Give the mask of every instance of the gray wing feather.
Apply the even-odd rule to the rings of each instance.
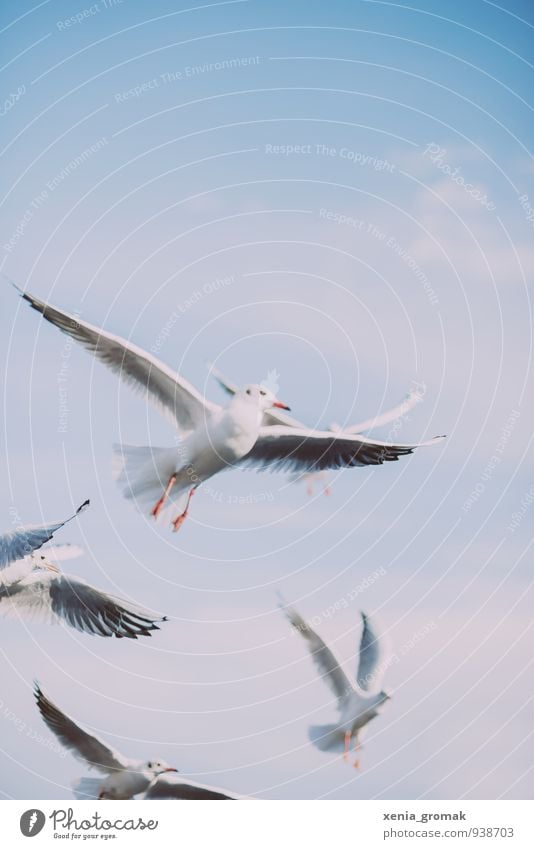
[[[144,795],[144,799],[171,799],[194,800],[234,800],[238,797],[229,794],[217,788],[204,785],[188,780],[186,781],[174,773],[166,773],[158,776],[152,781]]]
[[[160,410],[168,415],[178,426],[187,431],[195,429],[213,412],[220,408],[204,399],[193,386],[158,360],[136,345],[118,336],[109,333],[53,306],[49,305],[26,292],[21,292],[22,297],[46,319],[80,343],[127,383],[147,394]]]
[[[263,468],[272,471],[316,471],[349,467],[375,465],[398,460],[401,456],[410,454],[417,448],[435,444],[445,437],[439,437],[425,442],[414,444],[391,444],[366,438],[360,435],[338,434],[327,431],[309,431],[281,427],[261,428],[258,439],[252,449],[242,460],[242,464]]]
[[[0,615],[19,615],[26,618],[52,624],[62,621],[79,631],[98,636],[136,639],[141,636],[151,636],[151,632],[160,628],[156,623],[166,620],[97,589],[78,578],[42,570],[38,570],[19,583],[0,589]]]
[[[281,605],[282,609],[294,628],[308,643],[308,647],[314,662],[325,681],[330,687],[337,699],[339,707],[355,688],[341,667],[338,660],[322,639],[300,615],[294,608]]]
[[[359,658],[357,674],[357,682],[361,689],[367,691],[378,688],[381,676],[379,676],[379,664],[381,656],[381,651],[380,642],[377,634],[373,628],[367,615],[362,610],[361,614],[363,627],[360,643]]]
[[[36,684],[34,693],[38,708],[45,723],[49,729],[68,750],[77,758],[84,761],[101,772],[107,773],[128,768],[129,762],[121,754],[107,746],[100,740],[83,729],[56,707],[42,692],[38,684]]]

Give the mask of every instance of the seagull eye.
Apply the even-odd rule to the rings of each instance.
[[[247,395],[251,395],[251,390],[249,389],[247,389],[246,392]]]
[[[153,765],[152,762],[149,762],[148,764],[148,768],[151,769]]]
[[[260,395],[265,396],[266,394],[266,392],[262,390],[260,390]]]

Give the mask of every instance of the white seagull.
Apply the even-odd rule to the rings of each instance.
[[[328,429],[333,432],[351,434],[361,434],[365,431],[380,427],[403,417],[422,400],[423,396],[419,389],[413,388],[396,406],[382,413],[352,425],[343,428],[333,422]],[[269,410],[264,415],[261,426],[278,425],[286,425],[297,428],[306,428],[304,424],[293,418],[276,410]],[[327,472],[314,472],[291,474],[289,480],[301,482],[305,481],[308,496],[312,496],[314,492],[314,483],[322,479],[327,480]],[[208,364],[209,371],[226,394],[233,397],[239,390],[239,386],[226,378],[213,364]],[[323,491],[326,496],[331,495],[331,488],[326,482]]]
[[[421,446],[435,444],[441,437],[420,444],[393,445],[356,435],[319,431],[288,425],[262,426],[264,414],[274,408],[288,410],[267,387],[255,384],[246,386],[236,393],[227,407],[223,408],[206,400],[191,384],[147,352],[127,341],[43,302],[26,292],[21,292],[23,298],[49,321],[81,343],[123,379],[142,391],[171,419],[180,436],[178,445],[171,448],[116,446],[114,472],[125,497],[134,501],[141,510],[179,529],[187,515],[191,497],[199,485],[223,469],[237,465],[247,465],[262,469],[304,472],[379,464],[395,460]]]
[[[145,792],[155,777],[166,772],[178,772],[162,760],[142,761],[128,758],[106,744],[80,726],[63,712],[42,693],[40,687],[36,682],[34,693],[41,716],[51,732],[57,737],[61,744],[77,758],[85,762],[90,767],[104,774],[106,778],[82,778],[74,787],[76,798],[105,799],[126,800]]]
[[[361,747],[360,738],[362,730],[378,713],[380,709],[390,696],[380,688],[385,666],[381,659],[381,651],[378,637],[372,627],[366,613],[361,613],[363,628],[360,641],[358,669],[355,679],[346,674],[336,657],[321,638],[293,607],[287,607],[282,601],[281,606],[295,630],[307,641],[309,650],[323,680],[329,685],[337,700],[337,707],[340,715],[337,723],[310,727],[309,736],[313,744],[322,751],[343,751],[343,757],[347,761],[353,741],[357,753]],[[353,765],[359,767],[358,756]]]
[[[64,623],[82,632],[105,637],[130,638],[135,639],[139,636],[151,636],[151,631],[159,629],[156,622],[163,621],[166,617],[156,617],[144,610],[95,588],[80,578],[62,573],[55,563],[81,555],[84,551],[77,546],[63,545],[41,548],[57,530],[80,513],[90,504],[87,500],[78,509],[74,515],[63,521],[46,525],[22,527],[0,536],[0,615],[29,619],[54,624]]]

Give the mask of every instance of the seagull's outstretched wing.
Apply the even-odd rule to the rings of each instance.
[[[242,459],[240,463],[271,471],[314,471],[358,466],[377,465],[390,461],[396,461],[401,456],[412,453],[416,448],[437,444],[445,437],[437,437],[431,440],[416,444],[392,444],[370,439],[360,435],[337,434],[327,431],[312,431],[295,429],[284,427],[262,427],[258,438],[252,450]]]
[[[92,735],[59,710],[55,705],[44,696],[38,684],[36,684],[34,693],[39,710],[44,721],[50,730],[58,739],[74,756],[103,773],[108,773],[119,770],[126,769],[130,766],[130,762],[115,750],[110,748],[96,737]]]
[[[308,641],[308,647],[314,661],[322,677],[330,687],[338,701],[338,706],[342,705],[345,700],[354,690],[354,686],[342,668],[334,654],[319,636],[294,608],[286,606],[282,601],[281,607],[294,628],[302,637]]]
[[[350,434],[358,434],[364,431],[383,426],[404,416],[423,399],[421,393],[416,390],[412,390],[399,404],[379,415],[347,427],[343,427],[343,432]],[[336,430],[338,428],[331,428]]]
[[[185,779],[174,773],[164,773],[154,778],[143,796],[144,799],[170,799],[193,800],[232,800],[237,799],[240,797],[231,795],[217,788],[204,785]]]
[[[381,650],[380,640],[376,632],[373,628],[367,615],[362,610],[361,615],[363,625],[363,629],[360,641],[359,658],[357,674],[357,682],[360,688],[365,691],[378,689],[382,676],[380,668]]]
[[[23,298],[45,318],[84,346],[128,384],[145,393],[153,403],[184,431],[191,431],[197,427],[219,407],[204,399],[194,387],[156,358],[131,342],[107,332],[36,298],[29,293],[20,290]]]
[[[78,631],[97,636],[135,639],[140,636],[151,636],[151,632],[160,628],[156,623],[164,621],[166,617],[158,617],[123,600],[96,589],[79,578],[39,569],[14,585],[0,588],[0,615],[9,615],[52,624],[64,622]]]
[[[88,499],[79,507],[73,515],[63,520],[45,525],[21,527],[13,531],[8,532],[0,536],[0,585],[7,585],[24,577],[30,573],[34,565],[29,558],[30,554],[39,549],[53,537],[54,533],[82,512],[89,504]]]

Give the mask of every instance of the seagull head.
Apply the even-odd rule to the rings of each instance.
[[[169,764],[162,760],[153,760],[147,762],[145,766],[149,772],[156,776],[166,772],[179,772],[176,768],[170,766]]]
[[[284,410],[290,410],[290,407],[279,401],[273,392],[265,386],[258,384],[251,384],[245,386],[238,394],[239,398],[252,405],[262,412],[272,408],[278,408]]]

